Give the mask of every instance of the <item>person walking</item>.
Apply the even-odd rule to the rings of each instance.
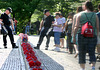
[[[60,37],[62,30],[62,25],[63,23],[61,19],[60,18],[60,13],[56,12],[56,14],[55,12],[56,16],[54,24],[51,25],[53,26],[54,38],[55,48],[52,50],[59,52],[60,50]]]
[[[8,36],[10,37],[11,45],[12,43],[12,48],[18,48],[18,46],[16,46],[15,42],[14,44],[14,39],[11,28],[10,29],[10,25],[12,25],[12,29],[14,30],[13,23],[9,21],[9,16],[8,16],[11,12],[12,14],[12,9],[9,7],[8,7],[5,12],[4,14],[1,14],[1,18],[0,19],[2,19],[2,21],[4,24],[4,25],[8,31]],[[6,39],[7,35],[3,35],[4,48],[7,48],[7,40]]]
[[[60,47],[63,48],[64,48],[64,44],[65,32],[65,25],[66,21],[65,17],[61,14],[60,13],[60,17],[61,19],[63,24],[62,23],[62,27],[63,25],[62,30],[60,38]]]
[[[46,36],[47,39],[46,46],[45,50],[48,50],[50,40],[50,36],[48,35],[46,35],[46,34],[51,26],[52,24],[53,22],[54,24],[54,17],[50,15],[50,14],[49,10],[45,9],[44,12],[44,17],[40,24],[40,26],[39,30],[41,31],[40,34],[39,40],[36,47],[33,48],[37,49],[40,49],[40,46],[45,36]]]
[[[99,45],[98,44],[96,49],[97,49],[98,56],[97,54],[97,59],[100,59],[100,42]],[[99,27],[100,25],[100,5],[99,3],[98,8],[99,11],[96,13],[99,19]],[[99,29],[99,39],[100,37],[100,27]]]
[[[77,7],[77,12],[74,16],[73,18],[72,31],[71,36],[72,34],[72,39],[73,41],[73,33],[74,27],[76,23],[76,19],[77,15],[81,13],[81,11],[83,11],[82,7],[80,6],[81,7]],[[76,43],[74,45],[75,51],[76,55],[75,53],[75,59],[77,57],[78,53],[78,48],[77,44],[78,44],[76,40]],[[77,40],[77,35],[76,34],[76,38]],[[73,43],[74,42],[72,42],[72,43]]]
[[[83,8],[85,11],[78,15],[76,19],[76,23],[74,27],[74,31],[73,34],[74,32],[73,39],[74,44],[76,42],[76,38],[75,38],[78,31],[78,44],[79,48],[78,46],[79,50],[79,62],[81,69],[81,70],[85,70],[85,65],[86,61],[85,57],[86,59],[86,53],[89,53],[89,57],[90,59],[89,60],[92,68],[91,69],[91,70],[95,70],[96,57],[95,56],[95,48],[97,44],[97,38],[99,35],[99,21],[98,17],[93,11],[93,6],[91,2],[90,1],[86,1],[83,7]],[[85,25],[88,25],[90,27],[92,28],[89,28]],[[85,27],[88,29],[83,29],[83,27]],[[84,34],[83,32],[84,30]],[[82,27],[79,27],[80,26]]]

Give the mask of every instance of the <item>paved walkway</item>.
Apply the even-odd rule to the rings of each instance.
[[[50,45],[49,50],[45,50],[44,51],[45,47],[46,38],[44,38],[44,40],[41,46],[40,50],[35,50],[37,55],[41,60],[41,61],[43,64],[45,70],[79,70],[80,68],[78,62],[78,58],[74,58],[74,54],[68,54],[66,51],[66,49],[61,49],[61,52],[57,52],[51,51],[54,47],[53,48],[54,43],[53,38],[52,36],[50,43]],[[24,70],[25,67],[23,65],[24,61],[22,61],[21,53],[20,53],[19,49],[12,49],[11,46],[9,38],[8,40],[7,38],[8,42],[8,46],[7,44],[8,48],[6,49],[4,49],[2,43],[3,45],[2,38],[1,36],[0,43],[1,43],[0,46],[0,70]],[[39,36],[29,36],[29,40],[31,44],[33,47],[36,46]],[[88,59],[88,55],[87,58],[86,70],[91,70],[91,68],[89,64],[87,63],[89,63]],[[96,66],[96,70],[100,70],[98,69],[100,66],[100,62],[97,62]],[[17,41],[18,37],[19,36],[14,36],[15,38],[15,42]]]

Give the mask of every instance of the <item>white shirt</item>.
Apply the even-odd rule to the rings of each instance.
[[[0,25],[0,30],[1,28],[1,23]]]
[[[65,22],[66,24],[66,20],[65,17],[62,17],[61,20],[63,24],[62,25],[63,27]],[[62,30],[65,31],[65,28]]]
[[[0,28],[1,30],[1,25],[2,21],[0,21]]]
[[[60,27],[54,26],[53,28],[53,32],[62,32],[62,27]],[[63,24],[61,19],[59,17],[57,20],[56,18],[54,24],[58,25],[62,24],[61,25]]]

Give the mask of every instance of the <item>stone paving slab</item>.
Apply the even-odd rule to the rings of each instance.
[[[0,70],[22,70],[21,67],[22,69],[21,65],[21,61],[19,60],[21,60],[19,54],[19,50],[17,49],[12,49],[12,47],[8,36],[7,39],[7,49],[4,49],[3,44],[2,36],[1,35],[0,44],[1,42],[0,47],[0,53],[1,51],[0,56]],[[19,36],[14,36],[15,40],[15,43],[17,41],[18,37]]]
[[[19,57],[19,54],[18,49],[12,49],[12,50],[9,55],[5,62],[2,66],[0,70],[21,70],[20,55]]]
[[[12,49],[0,49],[0,69],[1,67],[5,61],[7,57],[8,57],[11,50]],[[6,56],[5,57],[5,55],[6,55]]]

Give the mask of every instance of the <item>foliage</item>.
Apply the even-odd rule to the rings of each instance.
[[[19,22],[18,25],[18,31],[21,32],[23,31],[23,27],[25,27],[25,26],[30,19],[33,23],[34,22],[38,19],[41,20],[43,16],[43,10],[45,9],[49,9],[52,15],[53,13],[54,15],[54,12],[60,11],[67,19],[68,13],[73,12],[75,12],[77,7],[83,5],[81,4],[87,0],[0,0],[0,9],[5,9],[10,6],[11,8],[12,6],[13,12],[13,17],[15,17],[18,21]],[[89,0],[92,1],[95,8],[97,9],[97,6],[99,2],[100,4],[100,0]]]
[[[20,29],[21,28],[25,27],[26,23],[26,22],[30,21],[31,17],[34,12],[34,10],[35,10],[37,6],[40,1],[41,0],[1,0],[0,3],[1,7],[0,5],[1,10],[2,8],[6,8],[10,6],[13,10],[13,14],[12,12],[13,16],[14,17],[19,21],[18,26],[18,31],[21,32],[24,30]]]

